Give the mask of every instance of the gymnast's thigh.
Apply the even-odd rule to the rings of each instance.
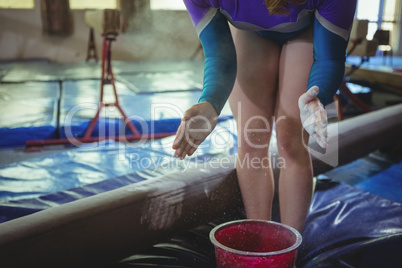
[[[231,95],[229,99],[230,104],[233,114],[236,119],[241,115],[243,124],[252,116],[261,116],[271,121],[274,115],[276,94],[278,86],[279,63],[281,47],[276,43],[259,35],[255,32],[249,31],[239,30],[232,28],[232,34],[236,49],[237,59],[237,74],[235,84]]]

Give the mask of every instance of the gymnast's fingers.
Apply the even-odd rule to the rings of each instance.
[[[326,125],[325,120],[322,116],[318,116],[315,126],[315,132],[319,137],[319,143],[321,147],[326,148],[328,147],[327,141],[328,143],[327,123]]]
[[[183,143],[181,143],[179,147],[175,150],[174,157],[179,158],[181,156],[182,152],[184,149],[185,144]]]
[[[328,121],[327,112],[321,104],[320,103],[321,107],[320,112],[321,119],[318,123],[319,127],[323,129],[323,137],[326,142],[328,142],[329,139],[328,134],[327,128],[328,124]]]
[[[186,137],[184,130],[180,140],[177,144],[175,148],[176,148],[175,154],[173,155],[177,158],[180,158],[184,151],[187,144],[187,141],[188,137]]]
[[[315,132],[316,124],[317,119],[314,113],[313,113],[304,120],[303,125],[303,126],[309,135],[311,135]]]
[[[195,141],[192,147],[187,154],[189,156],[193,155],[193,154],[201,143],[201,141]]]
[[[321,103],[319,104],[320,106],[320,115],[322,124],[326,126],[328,123],[327,111],[325,109]]]
[[[187,153],[192,147],[192,145],[190,145],[194,142],[190,140],[188,140],[186,144],[185,145],[184,147],[183,145],[183,150],[180,156],[180,159],[182,159],[182,161],[185,157]]]
[[[328,144],[327,143],[319,134],[315,133],[314,132],[312,136],[315,138],[315,139],[319,145],[321,147],[325,149],[326,148],[328,148]]]
[[[178,149],[183,141],[184,140],[185,128],[185,122],[182,122],[179,127],[176,133],[176,136],[173,142],[172,148],[174,149]]]
[[[315,134],[316,132],[319,136],[321,140],[326,141],[327,137],[327,131],[326,127],[324,127],[319,123],[318,123],[315,128]]]

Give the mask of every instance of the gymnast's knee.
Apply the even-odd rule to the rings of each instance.
[[[307,145],[309,145],[304,143],[308,141],[308,134],[306,134],[300,121],[300,119],[293,116],[288,116],[279,117],[275,122],[275,129],[277,144],[278,152],[281,157],[289,159],[296,159],[300,157],[300,156],[304,156],[307,151],[308,154]]]
[[[267,119],[261,117],[257,118],[251,119],[246,123],[244,127],[241,131],[239,142],[239,151],[244,155],[248,154],[248,155],[265,157],[267,155],[272,131],[271,125]]]
[[[285,159],[290,160],[296,160],[300,158],[301,157],[305,157],[308,152],[307,148],[303,141],[302,134],[298,135],[296,134],[297,132],[292,135],[292,134],[288,132],[286,133],[281,133],[277,131],[277,144],[279,156],[280,156]]]

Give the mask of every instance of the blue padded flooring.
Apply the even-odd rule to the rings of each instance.
[[[57,118],[58,110],[58,102],[60,98],[60,88],[58,82],[29,82],[24,83],[0,84],[0,148],[5,148],[19,146],[23,146],[26,140],[33,139],[47,139],[56,138],[58,122]]]
[[[397,202],[402,203],[402,153],[400,149],[394,153],[388,153],[374,152],[363,158],[358,159],[348,164],[339,167],[319,176],[319,178],[346,183],[355,187],[371,193]]]
[[[394,164],[387,169],[355,185],[358,188],[397,202],[402,203],[402,162]]]
[[[86,144],[82,147],[63,151],[6,165],[0,167],[0,217],[3,221],[9,218],[5,214],[5,210],[9,211],[10,206],[17,210],[25,206],[29,207],[33,204],[38,204],[42,198],[65,190],[71,193],[71,189],[79,187],[98,189],[94,193],[111,190],[115,188],[115,177],[120,183],[123,177],[128,177],[127,183],[133,183],[132,178],[137,172],[148,173],[150,178],[154,177],[164,171],[176,168],[184,168],[192,163],[196,163],[221,156],[234,154],[237,150],[236,139],[236,127],[233,119],[219,122],[214,132],[206,139],[193,156],[182,161],[173,157],[172,145],[174,137],[172,136],[161,139],[150,140],[144,143],[138,143],[126,144],[110,141]],[[66,200],[78,199],[81,195],[71,194]],[[82,188],[76,191],[83,192]],[[46,202],[48,206],[50,200]],[[121,187],[119,182],[117,185]]]
[[[83,136],[91,119],[95,116],[98,105],[100,92],[100,65],[95,63],[56,64],[45,61],[30,61],[26,62],[13,62],[0,64],[1,75],[0,80],[0,148],[11,148],[24,146],[27,140],[40,140]],[[184,111],[197,102],[201,93],[202,75],[202,61],[179,61],[175,62],[112,62],[116,81],[116,87],[119,98],[119,102],[127,116],[131,119],[139,132],[143,134],[156,133],[171,133],[176,131]],[[114,107],[107,107],[102,110],[92,136],[113,136],[131,134],[129,130],[125,128],[119,112]],[[114,102],[111,85],[105,85],[105,102]],[[232,116],[227,104],[222,112],[220,120],[225,120]]]

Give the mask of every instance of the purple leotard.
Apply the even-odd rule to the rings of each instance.
[[[263,0],[184,0],[187,8],[198,34],[207,26],[216,12],[222,13],[233,26],[240,29],[254,31],[261,31],[265,30],[283,33],[291,33],[303,29],[312,23],[311,19],[313,15],[319,20],[322,25],[330,31],[340,36],[346,40],[348,38],[355,11],[356,1],[350,0],[307,0],[304,5],[290,6],[290,14],[284,16],[270,15]]]

